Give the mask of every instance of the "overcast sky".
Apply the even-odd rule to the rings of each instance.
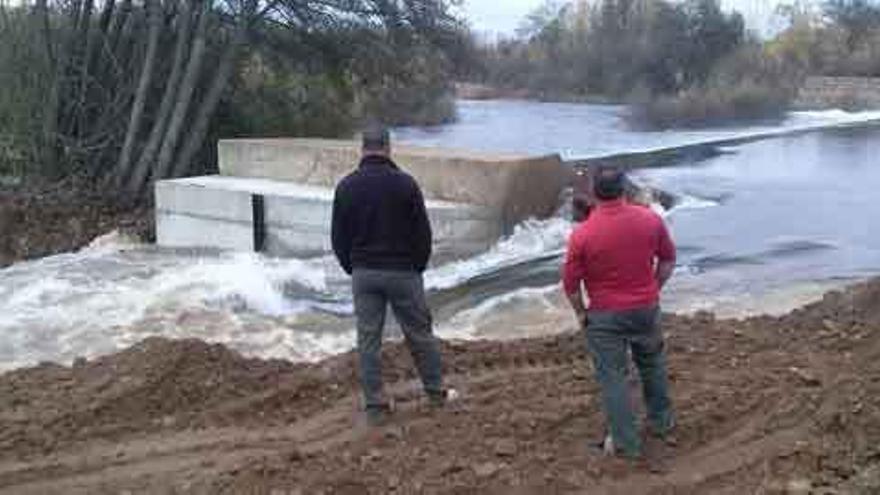
[[[544,3],[544,0],[464,0],[464,11],[472,26],[476,31],[488,34],[498,33],[503,34],[513,34],[523,17],[532,10]],[[747,20],[750,29],[765,33],[772,28],[773,16],[778,0],[722,0],[722,5],[728,9],[735,9],[743,13]]]

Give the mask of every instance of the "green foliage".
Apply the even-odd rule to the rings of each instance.
[[[259,54],[254,54],[246,60],[230,88],[226,99],[221,106],[217,124],[220,135],[243,137],[273,137],[296,136],[336,137],[352,133],[353,120],[351,91],[345,80],[328,73],[311,74],[296,72],[277,65],[268,65]]]
[[[717,0],[688,0],[682,3],[663,0],[603,0],[599,2],[580,1],[559,6],[550,2],[530,16],[521,33],[527,37],[505,41],[485,49],[484,82],[501,86],[525,88],[538,97],[557,98],[561,95],[584,97],[599,95],[621,99],[635,93],[668,94],[706,81],[716,61],[734,51],[745,40],[742,16],[722,12]]]
[[[454,118],[455,113],[451,76],[451,66],[444,57],[425,45],[400,47],[399,54],[384,64],[355,64],[355,90],[358,98],[357,113],[362,119],[382,121],[390,125],[412,124],[421,125],[430,125],[448,122]]]
[[[824,2],[821,16],[816,15],[807,9],[791,6],[786,9],[791,22],[789,28],[768,43],[768,50],[778,57],[783,58],[806,74],[834,76],[880,77],[880,2],[864,0],[832,0]]]
[[[721,125],[740,120],[758,120],[779,118],[788,108],[792,95],[783,89],[758,84],[753,81],[742,81],[732,84],[692,88],[673,96],[663,96],[649,102],[632,107],[630,117],[636,126],[646,126],[650,128],[691,127],[699,127],[709,125]]]
[[[42,133],[45,116],[45,96],[50,93],[53,76],[36,34],[35,19],[22,8],[9,8],[0,3],[0,89],[0,165],[0,175],[21,175],[31,169],[33,163],[39,163],[41,157]]]
[[[376,1],[372,0],[257,0],[250,2],[131,0],[101,1],[25,0],[12,7],[0,0],[0,147],[0,175],[80,175],[118,185],[134,197],[147,193],[149,181],[210,170],[216,138],[244,136],[349,136],[365,118],[377,118],[396,124],[445,122],[454,117],[452,83],[455,70],[472,52],[463,24],[451,14],[447,0]]]
[[[880,5],[871,0],[825,0],[823,7],[825,13],[833,23],[845,31],[846,35],[846,46],[851,51],[864,42],[870,37],[871,32],[880,26]]]

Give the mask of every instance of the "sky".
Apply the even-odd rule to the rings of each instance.
[[[544,3],[544,0],[464,0],[464,12],[475,30],[490,36],[500,35],[512,35],[522,19],[528,13]],[[764,34],[773,31],[773,26],[778,24],[778,19],[774,21],[773,17],[778,0],[722,0],[722,5],[727,9],[735,9],[739,11],[745,16],[749,28]]]

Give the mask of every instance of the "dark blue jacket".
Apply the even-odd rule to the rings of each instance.
[[[421,190],[413,178],[399,169],[390,159],[379,156],[365,156],[355,171],[343,179],[336,188],[332,216],[332,243],[334,252],[342,268],[350,274],[354,268],[378,269],[421,272],[426,269],[431,253],[432,237],[431,228]]]

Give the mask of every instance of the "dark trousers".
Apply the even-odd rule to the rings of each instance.
[[[383,395],[381,352],[382,340],[387,308],[389,303],[401,328],[427,394],[432,395],[442,395],[442,380],[441,359],[436,339],[432,331],[432,318],[425,299],[423,279],[420,273],[399,271],[362,269],[354,269],[352,282],[356,320],[359,360],[360,379],[367,409],[380,408],[387,405]]]
[[[629,396],[627,383],[628,351],[630,351],[640,374],[649,422],[655,433],[662,436],[673,426],[673,416],[668,383],[664,340],[660,325],[660,310],[656,307],[618,312],[590,311],[587,332],[587,342],[594,364],[596,376],[601,386],[605,413],[615,446],[626,456],[640,455],[641,445]]]

